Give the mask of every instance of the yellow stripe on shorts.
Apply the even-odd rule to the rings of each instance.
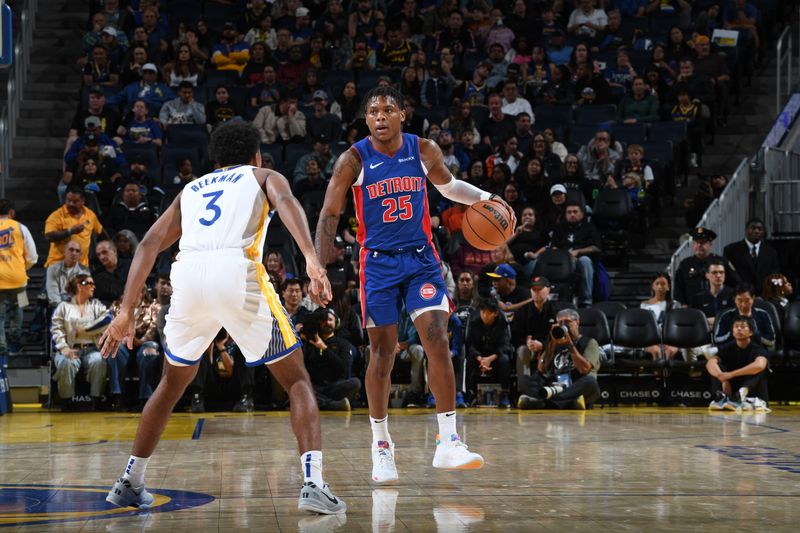
[[[258,228],[252,244],[245,250],[246,257],[253,261],[260,262],[260,258],[263,248],[263,240],[265,228],[265,223],[269,213],[270,208],[269,201],[265,199],[261,214],[259,219]]]
[[[255,263],[257,271],[257,277],[261,290],[265,297],[273,317],[278,323],[279,327],[284,339],[284,343],[287,348],[296,344],[297,340],[287,316],[273,287],[269,280],[265,266],[261,263]]]

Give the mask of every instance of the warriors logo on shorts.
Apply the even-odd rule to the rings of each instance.
[[[426,283],[420,287],[420,297],[426,300],[432,299],[436,296],[437,290],[435,286],[429,283]]]

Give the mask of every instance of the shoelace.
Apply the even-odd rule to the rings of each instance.
[[[381,468],[394,467],[394,463],[392,454],[390,449],[384,448],[380,448],[378,451],[379,460],[379,464]]]

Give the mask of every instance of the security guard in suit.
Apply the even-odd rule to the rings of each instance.
[[[728,260],[716,254],[711,253],[712,243],[717,236],[712,230],[702,227],[696,227],[689,234],[692,239],[693,256],[683,260],[680,264],[673,283],[673,298],[683,304],[689,304],[692,297],[699,292],[707,289],[706,273],[708,261],[713,258],[723,262],[726,271],[725,278],[725,285],[735,287],[741,280],[733,267]]]

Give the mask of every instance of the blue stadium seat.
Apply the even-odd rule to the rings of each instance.
[[[192,124],[176,124],[168,127],[166,132],[167,144],[171,145],[189,147],[196,147],[200,146],[202,150],[208,145],[208,135],[205,126]]]
[[[194,146],[177,146],[168,144],[163,147],[161,160],[162,164],[161,170],[162,174],[162,180],[172,178],[177,170],[178,159],[187,158],[191,160],[194,173],[198,175],[202,174],[202,159],[200,155],[198,147]]]
[[[283,146],[280,144],[274,143],[272,144],[261,144],[260,148],[262,153],[269,153],[273,158],[275,162],[276,166],[282,163],[284,159],[283,154]]]
[[[294,167],[299,159],[312,151],[310,146],[306,144],[292,144],[286,144],[285,156],[284,163],[293,173]]]
[[[550,125],[560,125],[564,128],[568,128],[573,121],[572,105],[564,105],[539,105],[534,108],[534,113],[537,123],[544,123]]]
[[[378,85],[378,79],[382,76],[389,76],[389,72],[384,70],[375,70],[373,71],[363,71],[358,73],[358,79],[357,86],[359,94],[363,96],[367,92]],[[339,94],[334,95],[328,95],[334,98]]]
[[[239,5],[220,4],[215,2],[205,2],[204,16],[210,28],[221,29],[226,22],[231,22],[236,23],[239,18]],[[195,5],[195,11],[197,8]]]
[[[207,70],[206,73],[206,81],[205,83],[209,91],[210,98],[213,98],[213,93],[219,85],[224,85],[230,88],[239,84],[240,79],[239,74],[235,71],[229,71]]]
[[[570,142],[582,146],[587,144],[594,136],[599,127],[596,123],[592,125],[573,125],[570,130],[569,138]]]
[[[325,85],[330,88],[331,94],[328,95],[333,99],[337,98],[341,92],[345,84],[349,81],[355,81],[355,77],[353,71],[341,70],[337,70],[333,71],[325,71],[321,77]],[[363,93],[359,95],[363,97]]]
[[[686,124],[681,122],[657,122],[652,124],[650,128],[649,141],[654,142],[671,141],[674,146],[687,140],[687,131]]]
[[[673,145],[671,141],[650,141],[642,144],[645,151],[645,158],[649,161],[657,161],[666,166],[672,165],[674,158]]]
[[[611,104],[599,104],[595,105],[584,105],[577,108],[575,112],[575,125],[591,125],[596,126],[601,123],[616,121],[617,111],[616,105]]]
[[[626,145],[633,144],[640,144],[646,141],[647,124],[641,123],[636,123],[630,124],[618,123],[613,125],[612,129],[614,138],[618,141]]]

